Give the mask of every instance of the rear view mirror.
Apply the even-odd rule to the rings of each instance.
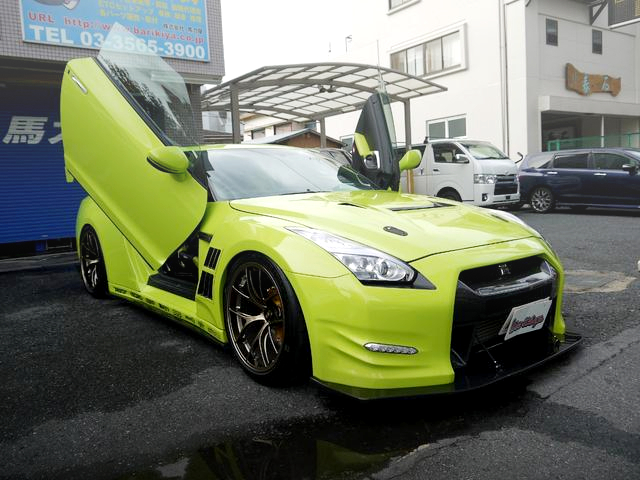
[[[380,159],[379,152],[377,151],[372,151],[367,155],[365,156],[364,160],[364,164],[367,169],[379,169],[380,167]]]
[[[168,173],[177,174],[186,172],[189,166],[189,162],[184,152],[178,146],[164,146],[152,150],[148,153],[147,160],[152,166],[161,171]]]
[[[470,162],[468,157],[466,155],[462,154],[456,154],[455,156],[454,163],[468,164]]]
[[[420,165],[421,159],[421,151],[413,149],[415,150],[410,150],[404,154],[404,155],[400,160],[399,165],[400,171],[411,170],[415,168]]]
[[[634,165],[630,164],[624,164],[622,167],[622,169],[632,175],[636,173],[637,169],[638,168]]]

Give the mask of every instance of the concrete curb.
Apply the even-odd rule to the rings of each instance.
[[[47,268],[66,266],[71,266],[77,264],[78,260],[76,252],[59,253],[38,255],[28,257],[12,258],[0,260],[0,274],[13,272],[33,270],[39,270]]]

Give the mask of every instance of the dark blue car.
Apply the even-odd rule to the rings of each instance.
[[[557,206],[568,206],[575,209],[583,209],[589,207],[624,208],[640,209],[640,149],[626,148],[595,148],[544,152],[536,154],[527,155],[522,162],[519,172],[520,188],[522,203],[529,203],[534,211],[542,213],[550,211]]]

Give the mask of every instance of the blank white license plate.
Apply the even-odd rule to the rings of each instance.
[[[505,340],[509,339],[522,334],[536,331],[542,328],[549,311],[552,301],[549,297],[546,299],[538,300],[527,304],[512,308],[508,316],[499,333],[501,335],[505,335]]]

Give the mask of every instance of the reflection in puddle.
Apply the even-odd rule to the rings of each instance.
[[[288,438],[275,440],[259,438],[249,440],[221,443],[214,446],[201,449],[191,454],[125,477],[120,479],[165,480],[264,480],[287,479],[308,479],[319,480],[359,478],[363,475],[380,470],[393,458],[409,452],[413,448],[400,448],[377,452],[359,451],[330,441],[309,439],[305,441],[298,438]]]
[[[303,480],[347,480],[364,478],[383,469],[395,458],[403,456],[423,445],[463,434],[471,434],[487,427],[489,422],[502,422],[496,418],[500,415],[526,415],[526,408],[523,404],[523,385],[517,382],[512,385],[516,391],[496,388],[475,394],[408,401],[403,400],[375,403],[336,404],[328,405],[334,413],[327,417],[264,427],[265,433],[247,435],[200,448],[194,452],[175,455],[151,466],[120,478],[119,480],[273,480],[280,479]]]

